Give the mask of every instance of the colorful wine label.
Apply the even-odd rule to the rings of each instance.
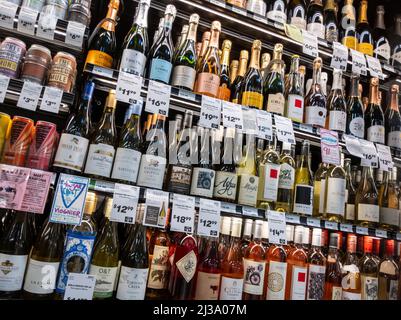
[[[177,165],[173,165],[171,168],[171,172],[169,181],[168,182],[168,188],[170,192],[175,192],[183,194],[189,194],[191,184],[191,180],[192,172],[191,168],[181,166]]]
[[[102,67],[107,68],[112,68],[113,64],[113,57],[106,53],[98,50],[89,50],[88,55],[87,53],[86,63],[84,64],[91,64]]]
[[[293,265],[292,270],[292,279],[290,291],[290,299],[293,300],[305,300],[306,291],[307,273],[307,268],[305,267],[300,267]]]
[[[170,80],[172,66],[171,62],[161,59],[152,59],[150,69],[150,80],[153,80],[160,81],[166,84],[169,84]]]
[[[324,295],[325,281],[325,275],[326,267],[324,266],[310,264],[308,273],[307,300],[322,300]]]
[[[198,74],[198,77],[196,83],[195,90],[194,90],[196,93],[203,94],[214,97],[217,97],[220,83],[220,78],[218,75],[210,73],[204,72]]]
[[[357,49],[357,41],[356,37],[350,36],[346,36],[348,37],[344,37],[342,41],[343,45],[344,45],[349,48],[355,50]]]
[[[206,197],[210,198],[214,195],[213,194],[215,175],[215,171],[210,169],[198,168],[194,167],[196,168],[193,168],[193,176],[191,184],[191,194],[194,195]]]
[[[219,86],[217,98],[224,101],[230,101],[231,91],[227,86],[227,84],[223,84],[222,86]]]
[[[168,262],[169,247],[163,246],[155,245],[152,258],[150,267],[148,280],[147,287],[153,289],[166,289],[168,285],[169,275],[169,260]]]
[[[97,298],[101,299],[110,298],[113,296],[113,292],[117,278],[118,266],[114,267],[104,267],[91,264],[90,269],[90,274],[96,276],[96,282],[93,295],[93,298]]]
[[[243,291],[246,293],[256,295],[261,295],[263,294],[265,274],[266,264],[264,261],[255,261],[243,258],[244,266],[244,284]]]
[[[296,122],[303,123],[304,107],[304,98],[300,95],[291,94],[288,96],[287,105],[287,117],[291,119]]]
[[[362,53],[365,54],[370,55],[368,56],[373,56],[373,50],[374,48],[372,44],[368,43],[359,43],[357,47],[357,50]]]
[[[247,92],[242,93],[242,105],[259,109],[262,109],[263,107],[263,96],[261,93],[257,92],[245,91]]]
[[[63,133],[61,136],[53,165],[54,166],[76,171],[78,172],[82,172],[89,144],[89,140],[83,137],[76,136],[71,134]]]
[[[214,189],[213,196],[216,198],[224,199],[229,200],[235,200],[236,198],[237,182],[238,177],[237,174],[228,172],[221,171],[217,171],[216,174],[214,185]]]
[[[285,296],[286,280],[287,267],[287,263],[280,262],[274,261],[270,261],[269,264],[268,278],[266,298],[268,300],[284,300]]]

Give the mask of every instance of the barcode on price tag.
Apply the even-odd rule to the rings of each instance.
[[[195,212],[195,198],[193,197],[177,194],[173,194],[173,202],[171,219],[170,228],[171,231],[182,232],[191,234],[194,232]]]
[[[46,111],[58,114],[63,95],[63,91],[57,88],[51,87],[45,87],[44,93],[41,102],[40,106],[40,110]]]
[[[221,210],[221,205],[219,201],[208,200],[201,198],[199,208],[199,215],[197,229],[197,236],[217,237],[219,236],[220,224],[220,220],[221,218],[220,214]]]
[[[344,134],[343,136],[344,138],[347,151],[352,155],[357,157],[362,158],[362,152],[360,143],[359,139],[353,136]]]
[[[233,128],[238,130],[241,131],[243,130],[243,118],[242,109],[240,105],[233,103],[225,101],[223,101],[222,110],[223,108],[223,126],[227,128]]]
[[[122,184],[116,183],[115,186],[113,196],[112,209],[111,213],[110,220],[111,221],[122,223],[134,224],[136,220],[136,214],[139,196],[140,187],[138,187]]]
[[[25,81],[22,88],[17,104],[17,106],[26,109],[33,111],[35,111],[37,107],[40,95],[42,90],[42,86],[33,82]]]
[[[365,55],[371,77],[378,77],[378,78],[383,80],[384,78],[380,61],[376,58],[372,57],[368,55]]]
[[[322,128],[320,129],[321,141],[321,148],[322,162],[325,163],[329,164],[340,165],[340,154],[338,136],[338,132],[327,130]]]
[[[65,42],[66,43],[79,48],[82,48],[86,27],[82,24],[74,21],[69,21],[67,26]]]
[[[152,227],[161,228],[165,228],[167,221],[167,214],[169,202],[169,193],[158,190],[146,189],[146,194],[145,198],[146,200],[145,204],[146,208],[145,209],[145,213],[143,219],[143,225]]]
[[[277,139],[280,141],[285,142],[291,144],[296,144],[295,137],[293,128],[293,124],[291,119],[276,115],[274,117],[277,133]]]
[[[311,56],[315,58],[318,57],[318,40],[317,36],[308,32],[304,30],[302,30],[303,42],[303,53]]]
[[[34,35],[35,31],[35,25],[39,12],[28,7],[22,7],[19,13],[18,20],[17,30],[20,32],[31,35]]]
[[[374,168],[378,168],[378,160],[377,151],[375,146],[373,142],[361,139],[360,140],[361,149],[362,151],[361,166],[370,166]]]
[[[123,102],[127,103],[132,104],[141,98],[141,90],[142,86],[143,78],[138,75],[136,75],[124,72],[120,72],[118,77],[116,91],[116,99]]]
[[[57,19],[58,18],[53,15],[49,14],[43,14],[41,13],[39,18],[37,32],[36,30],[36,34],[38,37],[50,40],[54,40],[55,28],[56,30],[57,23]]]
[[[5,99],[6,95],[10,80],[10,78],[3,75],[0,75],[0,103],[3,103]]]
[[[364,54],[352,49],[349,50],[351,50],[352,62],[352,73],[367,75],[367,71],[366,60]]]
[[[331,67],[337,69],[339,69],[346,72],[348,60],[348,48],[340,43],[334,41],[333,46],[333,54],[331,62]]]
[[[168,115],[170,100],[171,86],[156,81],[150,80],[149,82],[147,98],[145,111],[155,114],[160,114],[166,116]]]
[[[5,28],[12,29],[14,28],[14,18],[15,18],[18,7],[19,6],[15,4],[10,2],[9,2],[4,1],[0,2],[0,26]]]
[[[256,117],[257,126],[258,132],[258,137],[262,139],[268,140],[272,140],[273,132],[272,119],[272,115],[266,111],[262,110],[257,110]]]
[[[243,127],[243,132],[246,134],[254,135],[256,133],[256,129],[257,129],[255,125],[256,123],[256,109],[254,109],[247,107],[243,106],[242,109],[243,119],[244,129]]]
[[[199,125],[206,128],[214,129],[218,129],[221,121],[221,100],[206,96],[202,96],[201,111],[199,121]]]
[[[268,214],[269,236],[269,243],[284,245],[287,244],[286,233],[286,217],[284,213],[275,211],[270,211],[269,209]]]

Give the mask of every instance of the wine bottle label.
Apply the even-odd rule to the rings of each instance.
[[[357,50],[357,41],[356,37],[350,36],[346,36],[348,37],[344,37],[342,41],[345,46],[351,49]]]
[[[64,133],[61,136],[60,140],[53,165],[54,166],[74,170],[78,172],[82,171],[88,147],[89,143],[88,139],[70,134]]]
[[[246,293],[256,295],[262,295],[264,286],[265,270],[266,266],[264,261],[260,261],[260,262],[247,259],[244,258],[243,262],[244,264],[244,284],[243,291]]]
[[[355,205],[353,204],[347,204],[346,207],[346,220],[353,221],[355,220]]]
[[[193,68],[186,66],[176,66],[173,71],[172,82],[172,86],[183,87],[191,91],[193,90],[196,76],[196,70]]]
[[[293,211],[296,213],[308,215],[312,215],[313,207],[313,187],[308,185],[296,185],[295,188],[294,207]]]
[[[338,40],[338,30],[337,25],[333,22],[329,22],[326,26],[325,39],[330,42],[337,42]]]
[[[374,126],[370,126],[367,130],[367,140],[373,142],[378,143],[385,144],[385,129],[383,125],[372,125]]]
[[[342,300],[343,292],[342,287],[333,286],[332,289],[332,295],[331,300]]]
[[[281,166],[278,164],[266,164],[260,166],[261,174],[264,178],[259,185],[259,190],[263,190],[263,194],[260,200],[269,201],[273,201],[273,202],[277,201],[278,188],[278,184],[279,180]]]
[[[196,93],[208,95],[213,97],[217,97],[220,84],[220,78],[218,75],[210,73],[204,72],[198,74],[198,77],[196,83],[195,91]]]
[[[171,173],[170,178],[168,182],[168,188],[170,192],[175,192],[183,194],[188,194],[190,190],[191,182],[191,178],[192,172],[191,168],[173,165],[171,168]]]
[[[221,300],[242,300],[243,283],[243,279],[239,279],[226,277],[222,276],[221,279],[220,297],[218,298]]]
[[[96,282],[93,297],[101,299],[110,298],[113,296],[113,292],[117,278],[118,267],[105,267],[97,266],[91,263],[90,270],[90,274],[96,276]]]
[[[220,274],[209,273],[198,271],[197,276],[196,288],[195,295],[195,300],[218,300],[219,287],[220,283]]]
[[[305,110],[305,120],[306,124],[313,125],[321,127],[324,127],[325,125],[327,110],[325,107],[315,106],[307,106]]]
[[[217,98],[224,101],[230,101],[231,91],[227,86],[227,84],[222,84],[224,85],[219,86]]]
[[[363,117],[359,117],[352,119],[349,124],[349,130],[351,134],[352,135],[359,138],[363,139],[364,137],[364,127],[365,125]]]
[[[361,294],[359,293],[354,293],[343,290],[342,293],[342,300],[361,300]]]
[[[397,280],[390,280],[389,291],[388,291],[389,293],[388,300],[398,300],[398,287],[399,281]]]
[[[131,49],[124,49],[121,59],[120,67],[120,71],[121,71],[138,75],[143,76],[146,63],[146,56],[142,53],[138,51]]]
[[[399,225],[400,215],[400,210],[391,208],[380,207],[380,223],[385,224],[392,226],[397,226]]]
[[[318,265],[310,264],[308,273],[307,300],[322,300],[324,295],[325,281],[325,274],[326,268],[327,267]]]
[[[282,11],[276,10],[272,10],[267,13],[267,18],[273,21],[283,24],[285,24],[287,19],[286,13]],[[285,9],[285,5],[282,0],[281,3],[281,8]],[[279,4],[276,0],[276,3]]]
[[[28,255],[11,255],[0,253],[0,291],[17,291],[21,290],[23,282],[27,261],[28,259]]]
[[[246,205],[255,207],[257,202],[257,195],[259,179],[257,176],[245,174],[241,174],[243,175],[240,175],[240,181],[238,197],[238,203],[242,205]]]
[[[268,95],[267,110],[269,112],[275,113],[281,115],[283,115],[284,111],[285,101],[284,95],[282,93],[279,93],[275,94],[270,94]]]
[[[401,149],[401,131],[391,131],[393,132],[389,132],[387,136],[387,145],[391,147]]]
[[[360,220],[378,223],[380,218],[380,210],[378,205],[367,204],[363,204],[359,203],[357,209],[357,219]]]
[[[297,13],[297,15],[301,15],[300,13],[302,9],[302,17],[296,16],[291,17],[290,24],[295,26],[302,30],[306,30],[307,24],[306,26],[306,21],[304,17],[305,15],[304,10],[302,7],[298,7],[300,8],[297,8],[299,13]]]
[[[136,184],[141,156],[141,152],[135,150],[124,148],[117,148],[113,169],[112,174],[112,179],[128,181]]]
[[[167,160],[165,158],[153,155],[143,154],[141,160],[140,165],[137,182],[137,185],[141,186],[154,188],[161,189],[163,185],[164,174],[165,172]]]
[[[401,63],[401,51],[399,52],[397,52],[393,53],[392,57],[392,61],[393,60],[398,63]]]
[[[149,272],[149,276],[147,286],[148,288],[157,289],[166,289],[168,285],[169,271],[169,264],[168,259],[169,247],[156,245],[154,247],[153,255]]]
[[[308,23],[307,26],[307,31],[315,35],[319,38],[324,39],[325,37],[325,26],[321,23]],[[321,19],[323,22],[323,17]]]
[[[301,123],[303,122],[304,106],[304,98],[299,95],[291,94],[289,95],[288,96],[288,102],[287,100],[288,108],[288,112],[287,116],[294,121]]]
[[[221,171],[217,171],[216,174],[214,188],[213,196],[217,198],[232,200],[235,200],[236,196],[237,184],[238,175],[234,173]]]
[[[102,67],[107,68],[112,68],[113,62],[113,57],[106,53],[101,51],[95,50],[89,50],[88,55],[87,53],[86,63],[84,64],[91,64]]]
[[[60,263],[58,262],[48,262],[31,259],[30,258],[28,266],[24,284],[24,290],[30,293],[42,295],[54,293],[53,292],[56,286],[56,279]]]
[[[378,300],[378,278],[376,277],[372,277],[361,274],[361,299],[364,300]]]
[[[294,265],[292,268],[292,279],[290,295],[290,299],[293,300],[305,300],[306,290],[307,272],[307,268],[305,267],[299,267]]]
[[[358,51],[364,54],[366,54],[370,56],[373,56],[373,45],[369,43],[358,43]]]
[[[191,194],[197,196],[209,197],[210,199],[213,195],[213,191],[215,176],[215,171],[213,170],[195,167],[193,170],[193,175],[191,185]]]
[[[342,111],[336,111],[332,110],[334,111],[330,111],[329,118],[329,130],[333,130],[343,132],[345,132],[346,126],[346,113]]]
[[[386,42],[375,49],[374,52],[378,57],[380,60],[380,58],[388,61],[390,60],[391,52],[391,48],[388,42],[386,40]]]
[[[260,15],[265,16],[267,9],[267,8],[266,4],[264,0],[249,0],[247,3],[247,10]]]
[[[180,272],[182,276],[188,284],[191,280],[192,280],[196,272],[197,264],[198,260],[196,255],[192,249],[189,253],[188,253],[178,261],[176,263],[177,268]]]
[[[287,263],[272,261],[270,261],[269,264],[268,278],[266,300],[284,300],[285,296],[286,278],[287,267]]]
[[[97,175],[109,178],[111,173],[114,158],[115,150],[113,146],[101,143],[99,144],[91,144],[89,148],[87,160],[85,168],[85,173],[88,174]]]
[[[169,84],[171,73],[172,68],[172,64],[168,61],[162,59],[158,59],[154,58],[156,59],[152,59],[150,69],[150,80],[154,80],[164,82],[165,84]]]
[[[145,296],[147,279],[148,278],[149,268],[130,268],[122,265],[121,269],[116,298],[119,300],[144,300]]]
[[[278,184],[278,188],[280,189],[284,189],[291,190],[294,188],[295,176],[295,169],[290,165],[286,163],[282,163],[280,167],[280,172]]]
[[[242,93],[242,102],[241,104],[245,106],[252,107],[260,109],[264,108],[263,107],[263,96],[261,93],[255,92],[247,91]]]
[[[346,180],[341,178],[329,178],[327,185],[327,199],[326,208],[325,212],[329,214],[334,214],[344,216],[346,198],[345,196],[346,184]],[[324,196],[324,194],[321,195]]]

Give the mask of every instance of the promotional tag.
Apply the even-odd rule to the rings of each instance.
[[[2,164],[0,164],[0,208],[20,210],[26,190],[27,184],[30,174],[31,169],[27,168],[13,166]]]
[[[136,215],[140,188],[134,186],[116,183],[114,188],[112,209],[111,213],[110,220],[111,221],[122,223],[134,224],[136,220]]]
[[[132,74],[124,72],[119,72],[116,89],[116,100],[130,104],[134,103],[141,98],[141,90],[142,86],[143,78],[137,75]]]
[[[21,90],[21,92],[16,106],[33,111],[35,111],[37,107],[39,99],[41,94],[42,88],[42,86],[38,84],[33,82],[25,81]]]
[[[221,100],[206,96],[202,96],[200,117],[198,125],[203,127],[213,129],[218,129],[221,121]]]
[[[40,170],[31,169],[21,206],[21,211],[39,214],[43,214],[46,203],[51,182],[54,173]]]
[[[274,117],[276,127],[277,135],[277,140],[291,144],[295,144],[296,142],[293,128],[293,124],[291,119],[276,115]]]
[[[219,237],[220,223],[220,212],[221,210],[219,201],[208,200],[201,197],[200,202],[199,211],[199,215],[197,229],[197,236],[215,237]]]
[[[59,113],[59,111],[63,95],[63,91],[57,88],[51,87],[45,87],[44,93],[41,102],[39,109],[45,111],[51,112],[57,114]]]
[[[286,218],[285,214],[281,212],[273,211],[269,210],[268,213],[269,236],[269,243],[277,244],[281,245],[285,245],[287,244],[286,233]]]
[[[170,231],[182,232],[191,234],[194,232],[195,212],[195,198],[193,197],[177,194],[173,194],[173,203],[171,219],[170,227]]]
[[[321,148],[322,162],[325,163],[329,164],[340,165],[340,156],[338,136],[338,132],[327,130],[322,128],[320,129],[321,141]]]
[[[167,214],[169,202],[169,193],[158,190],[146,189],[146,193],[145,200],[146,198],[145,207],[145,213],[143,219],[143,225],[153,227],[165,229],[167,222]]]
[[[149,83],[145,111],[155,114],[160,114],[166,116],[168,115],[170,100],[171,90],[171,86],[165,84],[157,81],[150,80]]]

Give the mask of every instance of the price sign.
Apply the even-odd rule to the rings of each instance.
[[[67,27],[66,34],[65,43],[69,44],[75,47],[82,48],[86,27],[82,24],[77,22],[71,21],[69,21]]]
[[[285,142],[291,144],[296,144],[295,137],[293,128],[293,124],[291,119],[276,115],[274,117],[277,133],[277,139],[280,141]]]
[[[378,168],[378,160],[377,151],[373,142],[361,139],[360,138],[361,149],[362,151],[361,166],[370,166],[374,168]]]
[[[232,11],[241,15],[247,16],[245,15],[247,15],[247,11],[243,9],[236,6],[233,6],[232,9]]]
[[[367,69],[365,56],[361,53],[355,50],[351,49],[350,48],[352,59],[352,73],[367,75]]]
[[[385,238],[387,238],[387,231],[378,229],[376,229],[375,232],[376,237]]]
[[[244,130],[243,129],[243,120],[242,109],[240,105],[233,103],[225,101],[223,101],[222,110],[223,108],[223,126],[227,128],[234,128],[240,131]]]
[[[63,95],[63,91],[57,88],[51,87],[45,87],[44,93],[41,102],[40,106],[40,110],[46,111],[58,114]]]
[[[380,169],[384,171],[388,171],[393,168],[393,162],[390,147],[379,144],[376,144],[377,152],[379,156],[379,163]]]
[[[268,213],[269,236],[269,243],[279,244],[283,245],[287,244],[286,235],[286,216],[285,214],[281,212],[273,211],[269,210]]]
[[[143,225],[152,227],[161,228],[165,228],[167,221],[167,213],[169,201],[169,193],[158,190],[146,189],[146,197],[145,195],[146,203],[145,202],[146,207],[143,221]]]
[[[199,214],[197,230],[197,236],[218,237],[219,235],[220,226],[220,222],[221,216],[220,218],[221,205],[219,201],[208,200],[202,198],[200,199]]]
[[[0,75],[0,103],[3,103],[5,99],[7,93],[8,85],[9,87],[10,78],[6,76],[2,75]]]
[[[143,78],[138,75],[136,75],[124,72],[120,72],[118,77],[116,91],[116,99],[119,101],[131,104],[135,103],[136,101],[140,99]]]
[[[66,287],[64,296],[64,300],[93,300],[93,294],[96,282],[96,276],[94,275],[78,273],[68,273],[68,279]]]
[[[256,120],[256,110],[248,107],[244,107],[243,105],[242,109],[243,119],[244,129],[244,133],[247,134],[253,135],[256,133],[256,129],[257,129],[255,125],[257,123]]]
[[[19,13],[18,20],[17,30],[20,32],[31,35],[34,35],[35,31],[35,25],[39,12],[28,7],[21,7],[21,9]]]
[[[2,1],[0,4],[0,27],[8,28],[9,29],[13,29],[14,27],[14,18],[15,18],[18,7],[19,6],[15,4],[10,2]]]
[[[325,228],[331,230],[338,230],[338,223],[327,221],[325,221]]]
[[[357,157],[362,158],[362,153],[360,141],[359,139],[353,136],[344,134],[343,136],[344,138],[347,151],[352,155]]]
[[[303,37],[301,29],[300,30],[297,26],[290,24],[285,24],[284,29],[287,36],[292,39],[300,43],[303,43]]]
[[[272,140],[273,132],[272,120],[272,116],[271,113],[269,113],[263,110],[257,110],[256,116],[256,120],[258,132],[258,137],[265,140]]]
[[[321,148],[322,162],[325,163],[337,165],[340,165],[340,154],[339,149],[338,132],[327,130],[322,128],[320,129],[321,141]]]
[[[304,30],[302,31],[303,41],[303,53],[311,56],[315,58],[318,57],[318,40],[317,36],[308,32]]]
[[[348,48],[340,43],[334,41],[333,46],[333,54],[331,62],[331,67],[337,69],[344,71],[346,71],[347,67],[348,59]]]
[[[147,98],[145,111],[156,114],[160,114],[166,116],[168,115],[169,106],[171,90],[171,86],[156,81],[150,80],[149,82]]]
[[[244,216],[257,217],[258,217],[258,210],[255,208],[245,206],[243,207],[242,208],[242,213]]]
[[[358,234],[365,235],[369,235],[368,230],[368,228],[364,227],[356,227],[356,233]]]
[[[199,125],[206,128],[214,129],[218,129],[221,121],[221,100],[206,96],[202,96],[201,111],[199,121]]]
[[[321,221],[319,219],[311,218],[308,217],[307,220],[307,225],[312,227],[316,227],[320,228],[321,226]]]
[[[42,86],[36,83],[25,81],[22,88],[17,104],[17,106],[26,109],[33,111],[35,111],[37,107],[40,95],[42,90]]]
[[[384,78],[380,61],[376,58],[372,57],[368,55],[365,55],[366,59],[369,69],[370,74],[372,77],[376,77],[383,80]]]
[[[140,188],[138,187],[122,184],[116,183],[114,189],[113,198],[112,209],[110,217],[110,221],[113,221],[121,223],[125,223],[134,224],[136,220],[136,214]]]
[[[192,234],[194,232],[195,212],[195,198],[193,197],[177,194],[173,194],[173,203],[171,221],[170,226],[170,230],[173,231],[188,233]]]
[[[351,233],[353,232],[353,226],[349,224],[340,224],[340,231]]]
[[[58,18],[53,15],[49,14],[43,14],[41,13],[39,18],[37,32],[36,30],[36,34],[38,37],[50,40],[54,40],[55,28],[56,30],[57,23],[57,19]]]

